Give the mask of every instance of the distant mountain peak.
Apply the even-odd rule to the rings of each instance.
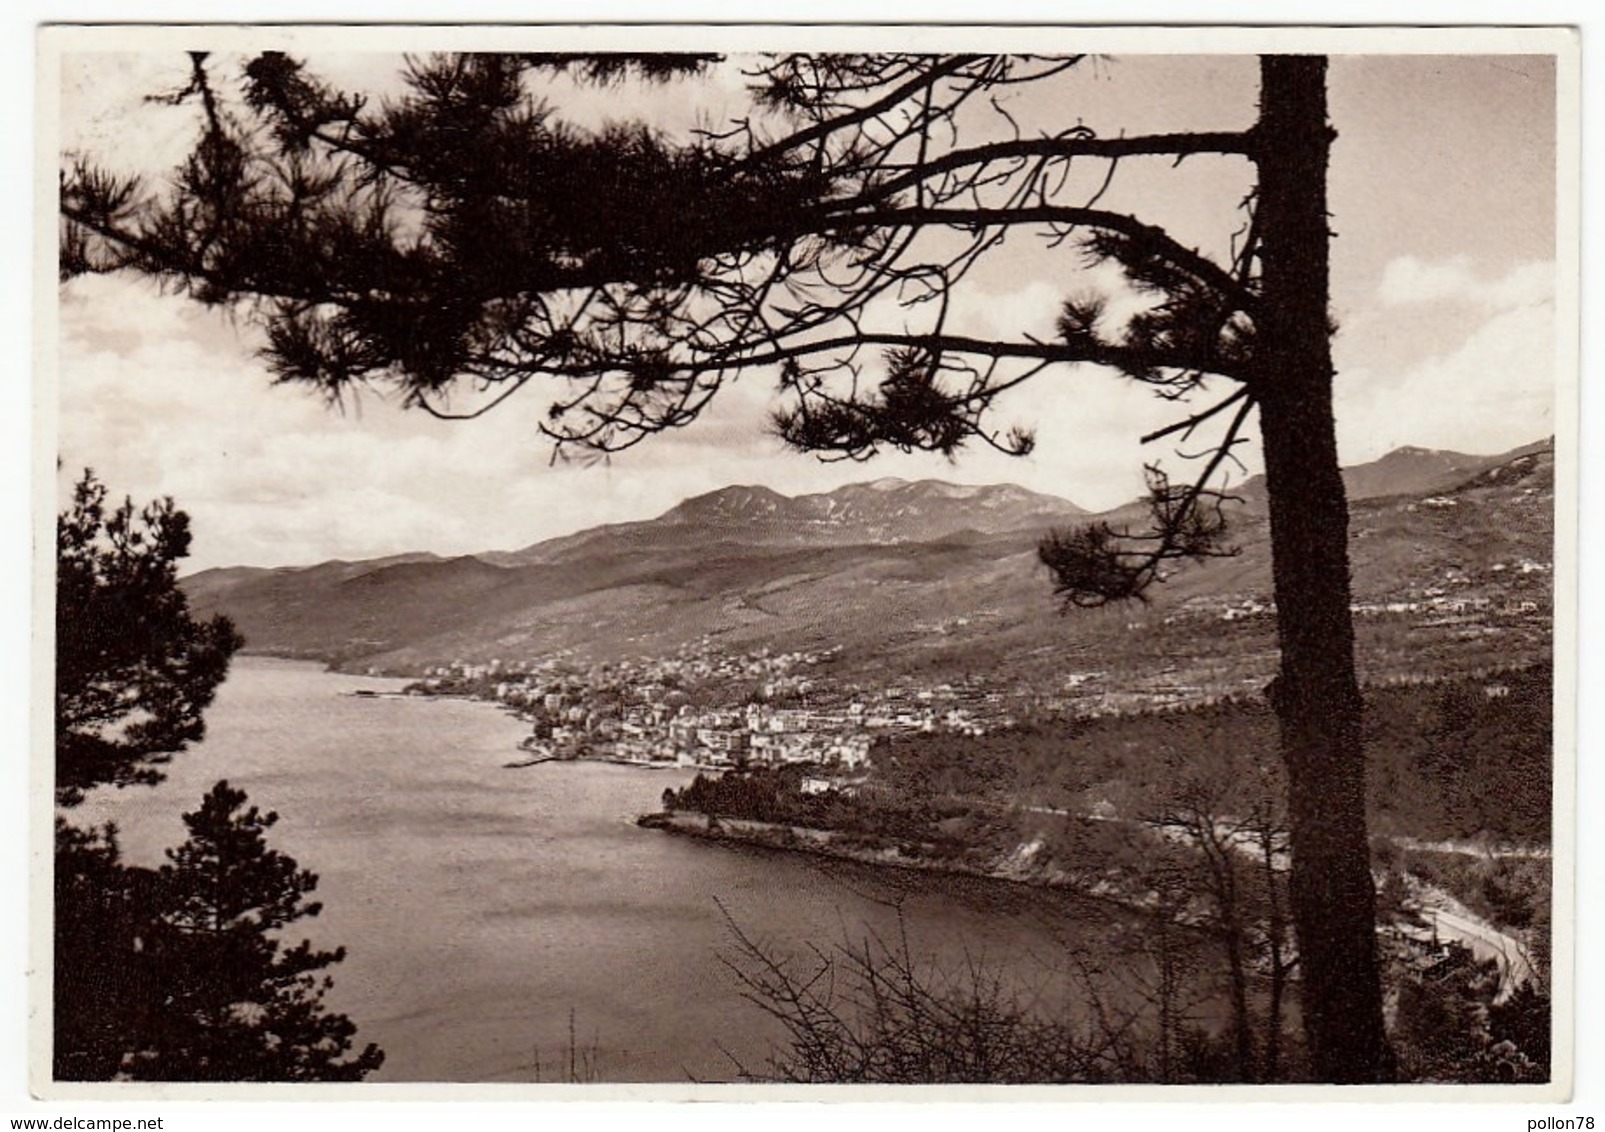
[[[735,500],[758,499],[783,499],[787,497],[764,485],[758,484],[738,484],[716,489],[687,501],[728,499]]]
[[[697,541],[776,546],[818,546],[868,544],[904,544],[939,540],[967,532],[985,536],[1062,524],[1085,514],[1084,510],[1059,497],[1033,492],[1014,484],[986,485],[955,484],[933,478],[912,482],[897,476],[845,485],[828,492],[788,496],[762,484],[732,485],[688,498],[655,519],[596,528],[485,558],[503,566],[552,561],[595,552],[608,543]]]
[[[760,511],[772,512],[790,502],[786,497],[763,485],[731,485],[686,499],[666,513],[665,519],[679,518],[686,519],[709,513],[744,514]]]
[[[1344,466],[1343,475],[1349,500],[1358,500],[1440,493],[1452,490],[1483,472],[1527,454],[1545,451],[1552,447],[1552,438],[1534,442],[1498,455],[1475,455],[1449,450],[1410,445],[1400,446],[1369,462]],[[1264,475],[1255,475],[1234,490],[1247,499],[1264,501]]]

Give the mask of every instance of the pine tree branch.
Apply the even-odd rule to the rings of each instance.
[[[1191,273],[1246,312],[1253,312],[1258,297],[1233,275],[1197,251],[1184,247],[1158,226],[1146,224],[1129,215],[1098,209],[1069,206],[1038,205],[1003,208],[958,208],[924,207],[888,208],[832,215],[807,227],[812,231],[826,232],[864,228],[942,226],[961,228],[1005,227],[1032,224],[1055,224],[1090,227],[1121,233],[1152,247],[1161,258]]]
[[[1252,130],[1240,132],[1208,132],[1101,138],[1078,133],[1042,138],[1024,138],[951,151],[906,167],[884,162],[879,168],[904,171],[874,185],[874,198],[885,198],[932,177],[967,167],[1031,158],[1068,161],[1078,156],[1114,160],[1127,157],[1152,156],[1179,158],[1196,155],[1252,156],[1255,151],[1255,136]]]
[[[952,354],[999,358],[1031,359],[1055,363],[1091,363],[1112,367],[1126,373],[1143,370],[1196,368],[1196,359],[1183,358],[1169,351],[1079,340],[1073,343],[993,340],[953,334],[913,334],[864,331],[842,336],[775,348],[764,353],[725,357],[678,367],[690,373],[706,373],[745,367],[778,364],[791,359],[833,351],[873,346],[914,349],[934,356]],[[1210,371],[1242,382],[1247,378],[1233,367]]]
[[[931,68],[872,102],[862,107],[796,132],[741,159],[737,168],[744,170],[870,120],[923,90],[934,86],[942,80],[985,58],[980,55],[960,55],[936,62]]]
[[[1200,424],[1210,419],[1231,405],[1249,395],[1250,390],[1246,383],[1226,398],[1205,410],[1153,432],[1143,435],[1140,439],[1140,443],[1146,444],[1180,432],[1184,434],[1184,440]]]

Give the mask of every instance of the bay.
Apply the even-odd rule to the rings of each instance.
[[[952,973],[977,964],[1033,986],[1054,985],[1071,952],[1086,951],[1107,925],[1098,906],[1057,893],[962,877],[881,869],[800,855],[710,844],[638,828],[634,816],[657,807],[663,788],[688,782],[690,773],[581,762],[506,769],[527,726],[493,705],[448,699],[352,695],[356,690],[397,691],[404,682],[329,673],[310,663],[240,657],[207,716],[207,738],[176,757],[159,787],[96,791],[74,817],[81,823],[115,820],[126,859],[153,866],[186,837],[181,818],[219,778],[247,791],[252,804],[281,814],[269,842],[318,874],[322,915],[291,925],[289,937],[349,949],[327,1001],[388,1055],[374,1081],[556,1081],[676,1082],[736,1080],[739,1063],[758,1070],[780,1033],[768,1017],[744,999],[727,961],[738,955],[731,926],[806,965],[812,946],[826,951],[876,935],[929,969]]]

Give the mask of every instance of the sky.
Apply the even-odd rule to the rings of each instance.
[[[1143,462],[1159,457],[1178,475],[1187,467],[1171,449],[1140,446],[1137,437],[1176,418],[1176,408],[1096,367],[1061,368],[1039,377],[1002,405],[1002,419],[1036,426],[1039,447],[1028,459],[972,449],[950,462],[937,456],[884,454],[868,465],[825,463],[785,450],[763,427],[774,392],[772,375],[755,371],[723,390],[700,421],[596,465],[553,465],[551,446],[534,432],[544,402],[522,393],[478,421],[442,422],[368,391],[335,408],[299,388],[273,387],[254,351],[259,333],[247,323],[164,296],[143,280],[108,277],[75,280],[60,290],[57,366],[61,490],[88,465],[117,493],[173,496],[195,521],[191,570],[230,564],[286,565],[423,550],[449,555],[518,547],[604,522],[650,517],[693,495],[734,483],[762,483],[791,495],[881,476],[1017,483],[1099,510],[1139,494]],[[1556,429],[1555,71],[1544,56],[1335,56],[1328,81],[1337,134],[1330,179],[1339,444],[1345,463],[1370,461],[1403,444],[1491,454],[1549,435]],[[1245,128],[1254,116],[1257,68],[1252,55],[1149,57],[1123,53],[1077,70],[1049,99],[1017,94],[1009,109],[1029,130],[1075,119],[1103,134]],[[151,104],[141,96],[182,85],[186,58],[171,50],[64,57],[61,144],[115,169],[158,173],[174,164],[195,127],[190,112]],[[1106,205],[1161,223],[1184,243],[1220,254],[1249,181],[1246,161],[1195,157],[1178,168],[1121,166]],[[1066,256],[1018,234],[961,291],[954,318],[962,330],[1047,334],[1068,287]],[[554,91],[552,97],[581,125],[641,115],[668,131],[741,108],[736,64],[707,77],[650,93]],[[384,90],[395,72],[393,55],[308,53],[312,66],[348,87]],[[1259,469],[1251,445],[1238,478]]]

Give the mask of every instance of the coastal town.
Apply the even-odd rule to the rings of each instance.
[[[569,655],[526,662],[456,663],[435,667],[407,690],[415,694],[458,695],[496,701],[532,724],[531,734],[520,744],[532,761],[591,758],[645,765],[714,768],[809,765],[848,775],[866,770],[879,737],[918,732],[976,735],[1013,724],[1000,691],[988,690],[982,680],[930,685],[894,684],[872,691],[838,686],[818,674],[839,651],[774,653],[767,649],[725,657],[706,645],[661,659],[587,665]]]

